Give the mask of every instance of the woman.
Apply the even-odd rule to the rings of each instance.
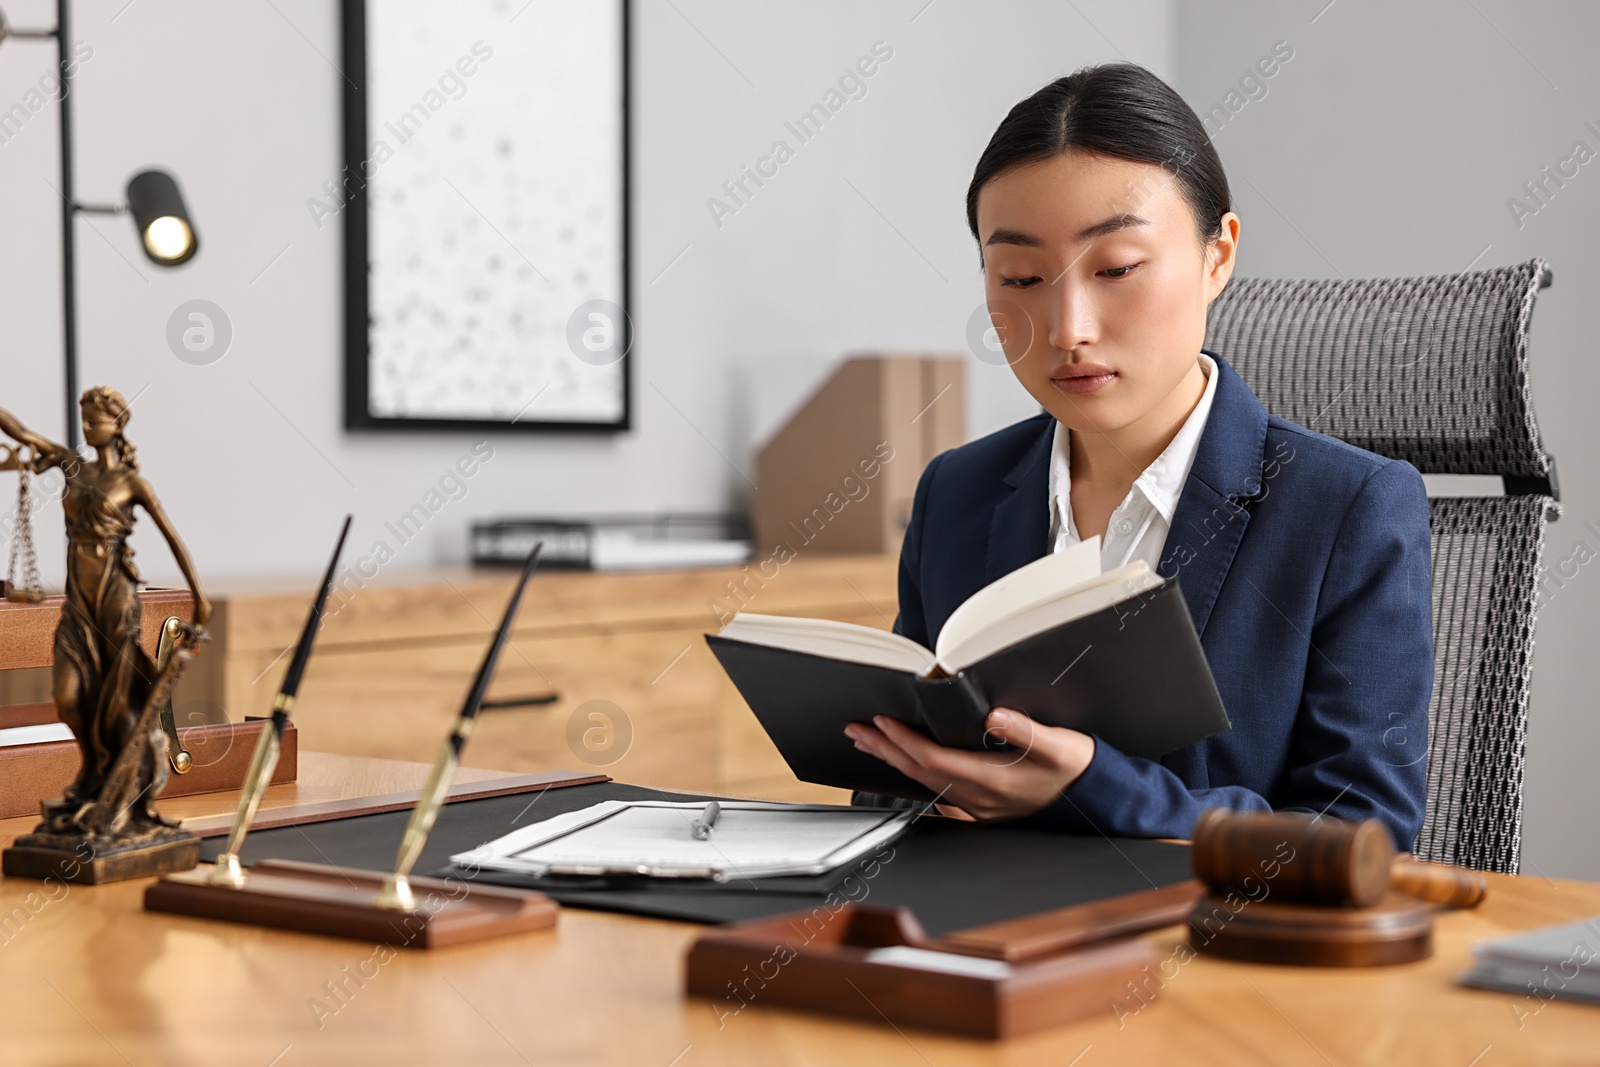
[[[946,749],[885,716],[846,729],[857,745],[938,793],[946,814],[1111,835],[1186,837],[1203,808],[1274,809],[1382,820],[1400,850],[1410,850],[1425,817],[1427,708],[1433,672],[1429,519],[1423,483],[1417,470],[1270,415],[1220,353],[1203,351],[1207,308],[1234,272],[1240,230],[1220,161],[1196,115],[1169,86],[1136,64],[1115,64],[1079,70],[1013,107],[982,154],[968,193],[968,222],[979,247],[987,297],[1012,372],[1046,412],[935,457],[921,476],[901,554],[896,631],[930,646],[953,609],[974,591],[1044,554],[1100,534],[1104,569],[1143,557],[1165,577],[1178,576],[1233,729],[1155,760],[1129,757],[1091,734],[1037,724],[1015,709],[993,708],[986,726],[1026,755]],[[1383,388],[1382,382],[1355,382],[1353,390]]]
[[[85,391],[80,402],[84,440],[95,449],[95,460],[85,461],[71,450],[30,431],[8,412],[0,408],[0,431],[30,449],[35,473],[60,466],[66,479],[63,501],[68,537],[66,600],[54,639],[53,693],[59,717],[72,730],[83,756],[79,774],[48,821],[53,832],[67,832],[80,827],[84,809],[98,799],[107,771],[130,737],[157,673],[154,664],[140,644],[141,612],[137,589],[140,581],[127,540],[133,529],[135,504],[145,509],[167,542],[195,600],[195,625],[204,628],[212,608],[202,593],[189,556],[148,483],[140,476],[134,449],[123,434],[130,414],[126,400],[115,389],[101,387]],[[129,820],[135,828],[162,823],[149,804],[164,777],[159,755],[153,752],[140,763],[134,791],[144,798]]]

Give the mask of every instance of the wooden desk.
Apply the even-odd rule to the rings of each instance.
[[[696,1067],[700,1065],[975,1064],[1415,1064],[1476,1065],[1593,1062],[1600,1009],[1457,987],[1452,981],[1476,940],[1600,913],[1600,884],[1490,874],[1491,898],[1478,910],[1439,917],[1434,958],[1416,964],[1351,971],[1269,967],[1200,959],[1174,966],[1158,1001],[1119,1022],[1111,1015],[1023,1040],[993,1044],[805,1015],[754,1003],[738,1014],[682,995],[682,962],[699,926],[568,909],[556,930],[430,953],[400,952],[385,960],[366,944],[144,913],[141,882],[40,893],[41,882],[0,880],[0,1062],[7,1064],[266,1065],[349,1064],[626,1064],[632,1067]],[[271,805],[416,788],[426,773],[423,765],[309,753],[301,754],[301,781],[269,791]],[[232,797],[215,795],[164,802],[168,815],[188,817],[230,810]],[[1168,954],[1180,943],[1181,926],[1149,935]],[[32,820],[0,821],[0,841],[29,830]],[[497,771],[462,771],[463,779],[497,776]]]

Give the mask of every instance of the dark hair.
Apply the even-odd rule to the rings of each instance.
[[[1192,210],[1201,243],[1209,243],[1221,235],[1221,216],[1231,210],[1229,189],[1222,164],[1198,116],[1175,90],[1143,66],[1122,62],[1087,67],[1056,80],[1015,105],[1000,124],[979,159],[966,197],[969,228],[978,241],[977,197],[985,182],[1012,167],[1047,160],[1076,147],[1125,160],[1161,166],[1176,178]]]

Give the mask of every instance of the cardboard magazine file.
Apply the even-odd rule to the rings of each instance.
[[[758,448],[753,506],[756,558],[766,559],[782,544],[797,552],[832,554],[897,552],[910,515],[915,488],[925,466],[938,453],[965,443],[965,354],[875,353],[852,355],[842,361],[793,414]]]

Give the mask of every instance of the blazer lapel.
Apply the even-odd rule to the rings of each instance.
[[[1219,381],[1195,458],[1176,507],[1157,573],[1168,579],[1177,577],[1198,634],[1203,637],[1208,619],[1250,519],[1250,507],[1267,492],[1262,477],[1268,413],[1250,389],[1223,358],[1207,350],[1218,365]]]
[[[1049,551],[1048,460],[1054,432],[1055,419],[1041,419],[1041,434],[1003,479],[1009,489],[996,506],[992,515],[983,583],[983,587],[1028,563],[1043,557]]]

